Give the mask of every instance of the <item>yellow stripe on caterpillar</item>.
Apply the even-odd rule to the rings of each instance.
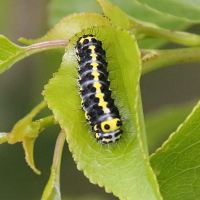
[[[95,71],[91,73],[93,74],[92,75],[94,76],[94,80],[96,80],[96,81],[100,79],[98,78],[100,74],[96,71]]]

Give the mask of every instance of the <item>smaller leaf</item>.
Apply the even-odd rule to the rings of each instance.
[[[104,0],[95,0],[98,5],[100,6],[103,11],[103,12],[108,13],[110,10],[114,5],[115,4],[108,2],[110,1]]]
[[[32,122],[33,118],[34,117],[35,117],[37,113],[41,111],[46,105],[45,101],[42,101],[39,105],[34,108],[31,112],[22,119],[16,123],[11,132],[11,133],[8,134],[7,139],[8,143],[13,144],[17,142],[21,142],[22,141],[26,156],[26,160],[29,165],[34,171],[35,173],[40,174],[40,171],[36,169],[34,162],[33,155],[33,151],[35,139],[36,139],[41,129],[40,123],[36,123]]]
[[[8,67],[3,65],[5,64],[3,63],[8,62],[8,63],[12,62],[13,58],[18,54],[24,50],[23,47],[18,46],[13,43],[4,36],[2,35],[0,35],[0,73],[1,73],[7,69]]]
[[[59,135],[57,140],[55,149],[54,153],[53,164],[51,170],[51,174],[48,182],[43,193],[41,200],[61,200],[60,187],[60,167],[62,152],[66,136],[64,131],[61,131]]]
[[[16,45],[6,38],[5,36],[1,35],[0,36],[0,48],[1,46],[0,51],[0,63],[1,63],[8,59],[14,55],[18,53],[18,52],[23,50],[23,47],[17,46],[19,45]]]
[[[13,128],[10,134],[9,135],[8,143],[13,144],[17,142],[23,141],[25,135],[26,137],[27,135],[28,132],[28,136],[33,138],[37,137],[39,130],[40,127],[39,124],[32,124],[32,121],[33,119],[39,111],[40,112],[45,106],[46,108],[46,102],[44,101],[42,101],[39,105],[35,107],[32,111],[23,118],[16,123]]]
[[[42,173],[35,167],[35,166],[33,154],[34,147],[34,143],[36,138],[24,137],[23,142],[23,147],[25,151],[26,155],[26,160],[29,165],[33,170],[35,173],[39,175],[40,174]]]
[[[5,37],[1,35],[0,36],[0,74],[4,72],[4,71],[8,69],[15,63],[23,59],[24,58],[29,56],[35,53],[40,52],[46,50],[57,48],[61,48],[65,47],[68,43],[68,41],[57,41],[42,43],[40,43],[26,47],[21,47],[14,44]]]
[[[129,30],[129,23],[125,13],[118,7],[111,3],[105,0],[96,0],[96,2],[100,5],[104,12],[104,14],[107,18],[108,16],[108,23],[110,23],[115,26],[117,26],[123,28],[127,30]]]
[[[199,124],[200,120],[200,101],[198,103],[188,117],[170,137],[163,145],[163,146],[154,153],[150,158],[152,167],[157,177],[160,187],[161,194],[162,194],[164,199],[177,200],[189,199],[193,200],[200,196],[199,185],[200,175],[199,171],[200,161],[199,153],[200,155],[200,136],[199,138],[200,128]]]

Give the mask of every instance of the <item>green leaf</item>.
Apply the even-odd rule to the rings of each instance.
[[[155,9],[159,12],[162,12],[166,14],[166,16],[170,14],[178,18],[180,18],[184,20],[188,20],[192,22],[193,23],[199,23],[200,21],[200,1],[192,0],[174,0],[162,1],[162,3],[161,4],[160,0],[147,0],[149,1],[143,0],[136,0],[139,1],[141,3],[143,3],[145,7],[149,6],[150,8],[148,9]]]
[[[48,182],[43,193],[41,200],[61,200],[60,187],[60,167],[62,152],[66,136],[65,132],[63,130],[59,135],[57,140],[55,149],[54,153],[53,164],[51,168],[51,174]]]
[[[153,23],[163,28],[179,30],[185,26],[185,25],[187,26],[193,24],[183,19],[181,19],[171,15],[166,15],[166,14],[161,12],[157,12],[157,11],[148,7],[136,0],[124,0],[125,4],[123,6],[123,2],[119,1],[115,4],[122,8],[129,5],[129,10],[128,14],[137,19],[143,20],[144,21]]]
[[[76,32],[79,32],[86,28],[90,28],[93,26],[101,26],[106,24],[106,20],[105,19],[102,15],[94,13],[83,13],[79,14],[76,14],[70,15],[64,18],[55,25],[53,29],[50,30],[47,34],[40,38],[35,40],[29,40],[24,38],[20,38],[19,41],[25,44],[31,44],[40,42],[44,41],[60,39],[68,39],[72,37]]]
[[[9,69],[9,64],[12,63],[13,58],[22,51],[23,51],[23,47],[20,47],[14,44],[5,37],[2,35],[0,35],[0,73],[1,73],[7,69],[8,67]]]
[[[120,27],[125,29],[128,30],[130,29],[128,20],[124,12],[118,7],[105,0],[96,0],[96,1],[101,7],[103,11],[105,16],[107,17],[108,23],[111,23],[112,25]]]
[[[16,123],[13,128],[10,134],[9,135],[8,143],[13,144],[17,142],[18,142],[22,141],[25,136],[27,136],[27,133],[29,133],[29,137],[35,138],[36,136],[37,138],[38,132],[40,127],[39,124],[33,124],[32,121],[35,116],[44,108],[46,107],[46,103],[43,101],[35,107],[32,111],[23,118]]]
[[[5,37],[2,35],[0,35],[0,48],[1,46],[0,51],[0,63],[1,63],[8,59],[18,52],[22,50],[23,48],[16,45],[10,41]]]
[[[62,48],[67,45],[67,42],[61,41],[55,41],[51,43],[41,43],[27,47],[21,47],[14,44],[5,37],[1,35],[0,36],[0,74],[4,72],[4,71],[8,69],[15,63],[23,59],[24,58],[29,56],[35,53],[40,52],[46,50],[57,48]]]
[[[32,122],[33,119],[46,105],[45,101],[43,101],[35,107],[32,111],[23,118],[16,123],[10,133],[6,133],[2,132],[0,134],[0,144],[6,142],[10,143],[8,144],[13,144],[17,142],[22,142],[24,150],[25,150],[26,160],[29,165],[33,170],[35,173],[40,174],[41,172],[35,167],[33,155],[34,145],[35,139],[38,137],[39,133],[47,127],[57,123],[54,119],[52,115],[36,121]]]
[[[26,156],[26,160],[29,165],[34,171],[34,172],[38,174],[42,173],[40,171],[36,169],[34,162],[33,155],[33,149],[35,140],[37,137],[40,131],[40,127],[41,128],[39,123],[32,123],[33,118],[37,115],[37,113],[41,111],[45,106],[46,108],[46,103],[43,101],[35,107],[32,111],[23,118],[17,122],[14,126],[12,130],[8,135],[8,142],[9,144],[13,144],[17,142],[21,142],[22,141]]]
[[[177,105],[171,105],[165,106],[165,107],[147,114],[145,116],[145,123],[147,135],[147,139],[149,148],[149,152],[152,153],[168,138],[170,134],[176,130],[179,125],[183,122],[190,112],[194,105],[194,101],[190,103],[186,103]]]
[[[181,200],[185,199],[190,200],[198,199],[200,195],[199,185],[200,175],[199,169],[200,163],[199,151],[200,147],[199,138],[200,128],[199,124],[200,118],[200,102],[199,102],[188,117],[170,137],[166,143],[151,156],[151,163],[154,171],[157,176],[158,181],[160,186],[160,190],[162,194],[164,199],[177,200]]]
[[[133,36],[128,32],[119,28],[105,27],[99,27],[92,29],[95,33],[98,29],[99,36],[98,39],[104,41],[103,46],[106,50],[108,46],[107,55],[110,59],[108,70],[113,70],[109,77],[114,79],[111,83],[111,88],[117,91],[113,93],[119,106],[121,114],[124,120],[122,128],[124,132],[121,140],[113,145],[102,145],[96,142],[92,132],[91,134],[89,125],[86,124],[84,113],[80,108],[81,100],[78,96],[78,91],[76,88],[76,79],[73,78],[77,73],[75,66],[76,60],[73,52],[74,44],[67,47],[61,67],[54,77],[45,88],[44,95],[48,105],[52,110],[56,119],[67,134],[67,140],[75,161],[79,170],[83,170],[85,175],[91,182],[105,187],[106,192],[112,192],[121,199],[133,200],[149,199],[147,200],[157,199],[161,199],[156,181],[148,162],[145,152],[146,144],[141,144],[144,140],[144,127],[140,127],[143,123],[141,104],[139,86],[139,81],[141,69],[140,52]],[[78,36],[82,36],[79,34],[70,41],[76,41]],[[91,33],[91,30],[86,31],[84,33]]]

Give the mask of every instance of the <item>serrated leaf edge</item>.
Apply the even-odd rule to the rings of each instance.
[[[161,147],[156,150],[155,153],[153,153],[150,157],[151,160],[155,155],[161,151],[162,151],[162,150],[173,138],[178,131],[179,133],[179,131],[186,122],[187,124],[187,122],[192,116],[196,110],[200,105],[200,100],[192,110],[191,112],[186,118],[183,123],[179,125],[176,131],[171,134],[167,140],[163,143]]]

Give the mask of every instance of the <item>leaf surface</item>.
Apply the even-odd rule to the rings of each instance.
[[[57,41],[45,43],[38,43],[38,44],[26,47],[21,47],[13,43],[4,36],[0,35],[0,74],[4,72],[5,70],[9,69],[12,65],[26,57],[27,57],[35,53],[37,53],[46,50],[57,48],[63,48],[64,44],[66,47],[67,41],[63,42],[64,41]]]
[[[164,144],[161,148],[156,151],[156,153],[151,156],[151,164],[156,175],[160,186],[160,189],[164,199],[177,200],[187,199],[190,200],[197,199],[200,195],[199,187],[200,181],[200,173],[199,169],[200,163],[200,156],[199,158],[200,150],[200,142],[199,138],[200,128],[199,124],[200,118],[200,102],[199,102],[188,117],[170,137]]]
[[[18,56],[23,50],[23,48],[19,46],[16,45],[6,38],[5,36],[1,35],[0,36],[0,73],[1,73],[11,66],[8,64],[12,63],[12,60],[14,60],[17,54]]]
[[[129,24],[129,23],[128,19],[126,15],[120,8],[109,2],[105,0],[96,0],[96,1],[101,7],[103,11],[103,13],[106,17],[108,21],[108,23],[111,23],[111,25],[117,26],[125,29],[128,30],[130,29]]]
[[[40,174],[41,172],[35,167],[33,155],[34,144],[35,140],[40,132],[40,124],[38,123],[32,123],[33,118],[45,107],[46,107],[46,103],[43,101],[35,107],[32,111],[23,118],[16,123],[10,133],[8,133],[8,142],[9,144],[13,144],[17,142],[23,142],[23,147],[25,151],[26,159],[26,160],[29,165],[33,170],[35,173]]]
[[[174,0],[162,1],[162,2],[159,0],[151,0],[145,1],[147,0],[136,0],[144,4],[144,6],[148,5],[149,7],[154,9],[158,11],[158,12],[162,12],[166,14],[167,15],[169,14],[181,19],[190,21],[193,23],[199,23],[200,21],[200,1],[194,0]]]

